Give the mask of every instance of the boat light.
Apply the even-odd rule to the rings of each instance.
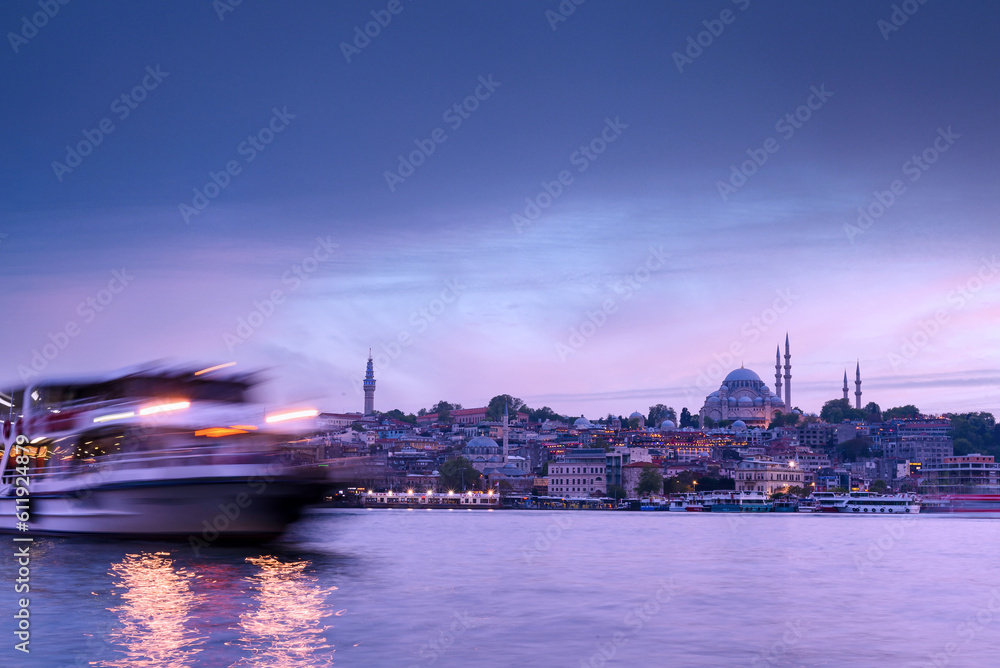
[[[315,409],[308,409],[306,410],[302,410],[276,414],[266,417],[266,423],[272,423],[303,418],[314,417],[318,415],[319,411]]]
[[[135,413],[131,411],[125,412],[105,415],[94,418],[93,421],[95,423],[99,423],[128,418],[134,417]]]
[[[139,414],[140,416],[185,409],[190,406],[190,402],[186,401],[174,402],[150,406],[140,409]]]
[[[245,425],[240,424],[236,425],[230,425],[230,429],[238,429],[248,431],[252,431],[257,430],[257,426],[251,425]]]
[[[225,436],[248,433],[247,431],[240,429],[232,428],[215,427],[211,428],[201,429],[195,431],[195,436],[204,436],[212,438],[216,438]]]
[[[227,367],[234,366],[237,362],[228,362],[203,369],[198,371],[193,374],[194,376],[198,376]]]

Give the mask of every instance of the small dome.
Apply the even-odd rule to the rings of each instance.
[[[764,400],[762,397],[758,396],[753,400],[753,404],[758,407],[762,407],[764,404]]]
[[[724,382],[737,381],[762,381],[756,373],[749,369],[741,368],[729,373],[724,380]]]
[[[592,426],[590,422],[585,417],[581,416],[581,417],[577,419],[574,423],[574,428],[581,429],[586,429]]]
[[[676,428],[676,426],[674,422],[666,418],[660,425],[660,430],[663,431],[672,430]]]
[[[735,397],[729,397],[728,399],[728,403],[730,407],[734,407],[738,406],[738,399]]]
[[[742,407],[748,407],[753,405],[753,401],[749,396],[743,396],[738,399],[738,405]]]
[[[745,423],[741,420],[736,420],[730,427],[735,431],[745,431],[747,427]]]
[[[632,413],[629,417],[629,419],[633,419],[637,418],[645,420],[645,416],[637,411]]]
[[[720,405],[721,401],[717,394],[714,396],[709,396],[706,400],[706,405]]]
[[[718,390],[713,392],[708,395],[710,397],[719,397],[719,392]]]

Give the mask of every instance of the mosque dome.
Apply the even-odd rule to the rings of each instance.
[[[731,425],[732,431],[745,431],[747,428],[746,424],[741,420],[737,420]]]
[[[645,416],[637,411],[632,413],[629,417],[629,419],[633,419],[637,418],[645,420]]]
[[[668,419],[667,419],[660,423],[660,431],[675,430],[676,426],[674,422]]]
[[[728,374],[724,380],[724,382],[737,381],[761,381],[760,377],[752,370],[741,367],[741,368],[734,370]]]
[[[477,436],[469,441],[465,446],[464,451],[469,454],[498,454],[501,448],[496,441],[486,436]]]
[[[581,417],[577,419],[574,423],[574,428],[581,429],[588,429],[593,425],[585,417],[581,416]]]
[[[738,405],[742,407],[748,407],[753,405],[753,400],[748,396],[743,396],[738,398]]]

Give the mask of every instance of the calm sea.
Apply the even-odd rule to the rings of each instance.
[[[817,515],[750,515],[553,511],[337,510],[311,513],[279,544],[262,548],[216,548],[197,556],[187,546],[155,543],[37,540],[31,552],[31,655],[14,651],[13,584],[16,577],[11,538],[4,536],[1,666],[275,666],[772,666],[1000,666],[1000,520],[921,516],[900,518]]]

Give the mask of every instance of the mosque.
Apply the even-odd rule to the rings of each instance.
[[[786,333],[784,376],[782,376],[780,346],[776,352],[776,383],[774,393],[754,371],[742,367],[731,372],[726,377],[718,390],[708,395],[699,413],[699,424],[704,429],[706,417],[716,422],[723,420],[732,420],[734,429],[758,427],[765,428],[780,413],[784,413],[791,409],[791,358],[788,337]],[[780,396],[784,386],[784,399]]]
[[[704,428],[706,417],[715,421],[734,420],[732,427],[736,430],[758,427],[765,429],[779,413],[786,413],[792,410],[791,389],[791,358],[788,334],[786,334],[784,361],[784,375],[782,371],[780,345],[776,351],[775,378],[775,392],[771,390],[754,371],[742,367],[729,373],[718,390],[708,395],[699,413],[700,428]],[[861,408],[861,387],[860,364],[856,369],[855,406]],[[843,393],[844,399],[848,400],[848,384],[845,370]]]

